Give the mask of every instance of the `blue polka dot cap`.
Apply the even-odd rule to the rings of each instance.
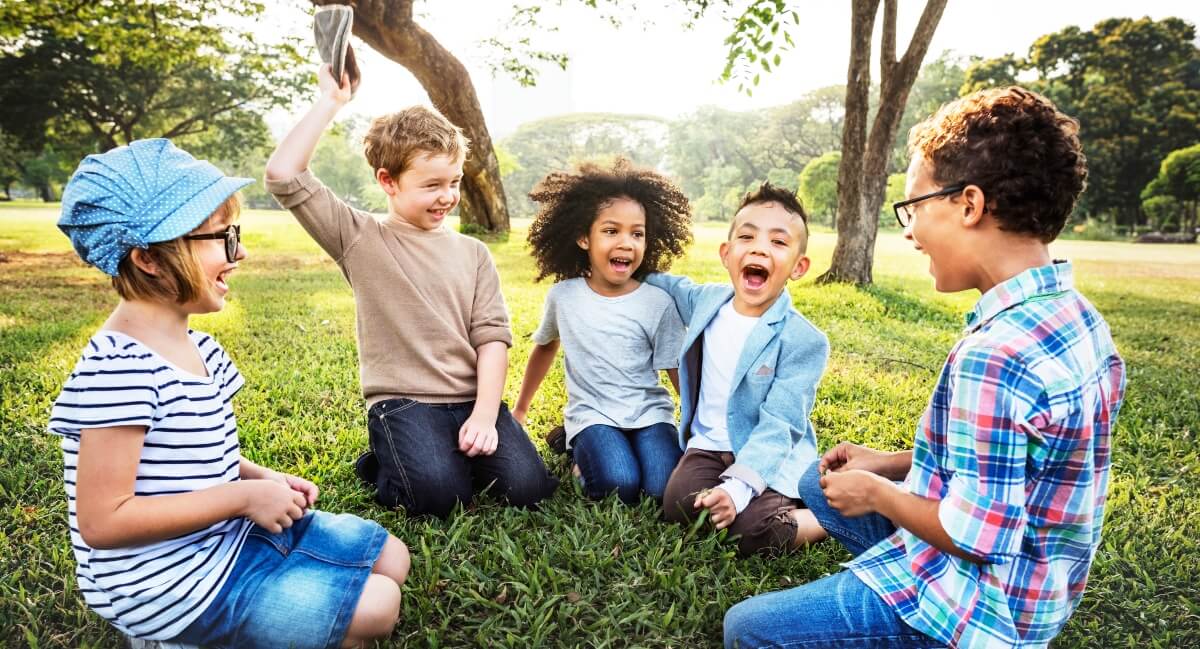
[[[80,258],[111,276],[117,275],[118,264],[132,248],[147,248],[150,243],[172,240],[190,232],[200,225],[233,193],[254,181],[248,178],[228,177],[209,162],[196,159],[164,138],[135,141],[101,154],[88,155],[79,165],[64,190],[58,227],[68,236]]]

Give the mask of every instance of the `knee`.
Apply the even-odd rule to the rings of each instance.
[[[615,467],[609,467],[608,470],[601,471],[586,481],[586,488],[587,496],[594,500],[600,500],[615,492],[620,501],[626,504],[636,504],[639,500],[641,489],[640,475],[635,472],[617,470],[611,470]]]
[[[511,476],[505,487],[505,499],[509,505],[526,508],[535,508],[538,503],[552,495],[558,485],[558,479],[550,475],[543,469],[542,470],[519,476]]]
[[[730,608],[724,616],[723,629],[724,646],[728,649],[744,649],[755,646],[750,636],[753,630],[761,626],[756,609],[752,604],[753,598],[742,601]]]
[[[430,475],[420,484],[412,484],[408,485],[411,492],[390,506],[400,505],[404,506],[408,514],[413,516],[430,515],[443,519],[447,518],[458,504],[466,506],[472,502],[472,487],[469,475],[461,475],[455,471],[445,471],[440,474]]]
[[[823,490],[820,485],[820,476],[818,463],[814,462],[802,475],[797,485],[799,499],[805,503],[824,502],[825,498]]]
[[[397,538],[389,534],[384,546],[373,568],[373,572],[389,577],[399,585],[403,585],[408,575],[411,565],[411,558],[407,546]]]
[[[389,636],[398,622],[400,615],[401,594],[399,584],[383,575],[372,574],[368,578],[348,630],[346,640],[352,644],[367,639],[381,638]]]

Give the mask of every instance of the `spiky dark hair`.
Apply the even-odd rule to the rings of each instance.
[[[540,206],[529,231],[528,238],[538,269],[537,281],[550,276],[556,281],[586,276],[589,269],[588,254],[576,244],[579,239],[587,235],[599,211],[615,199],[628,198],[641,205],[646,215],[646,246],[642,262],[633,276],[639,280],[649,273],[666,270],[692,239],[689,199],[667,177],[651,169],[636,166],[620,156],[609,167],[594,163],[582,163],[573,171],[552,171],[536,185],[528,197]]]

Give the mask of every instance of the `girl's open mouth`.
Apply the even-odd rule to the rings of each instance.
[[[633,264],[632,259],[619,257],[609,259],[610,265],[613,269],[615,271],[619,273],[624,273],[631,270]]]

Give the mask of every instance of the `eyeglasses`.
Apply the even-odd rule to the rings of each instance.
[[[952,195],[961,192],[966,188],[966,184],[957,184],[935,192],[898,202],[892,204],[897,220],[902,228],[907,228],[912,221],[914,215],[911,206],[928,199]]]
[[[241,240],[240,235],[240,225],[232,224],[226,230],[218,232],[205,234],[185,235],[183,238],[187,240],[206,240],[223,239],[226,258],[229,263],[233,263],[237,261],[237,251]]]

